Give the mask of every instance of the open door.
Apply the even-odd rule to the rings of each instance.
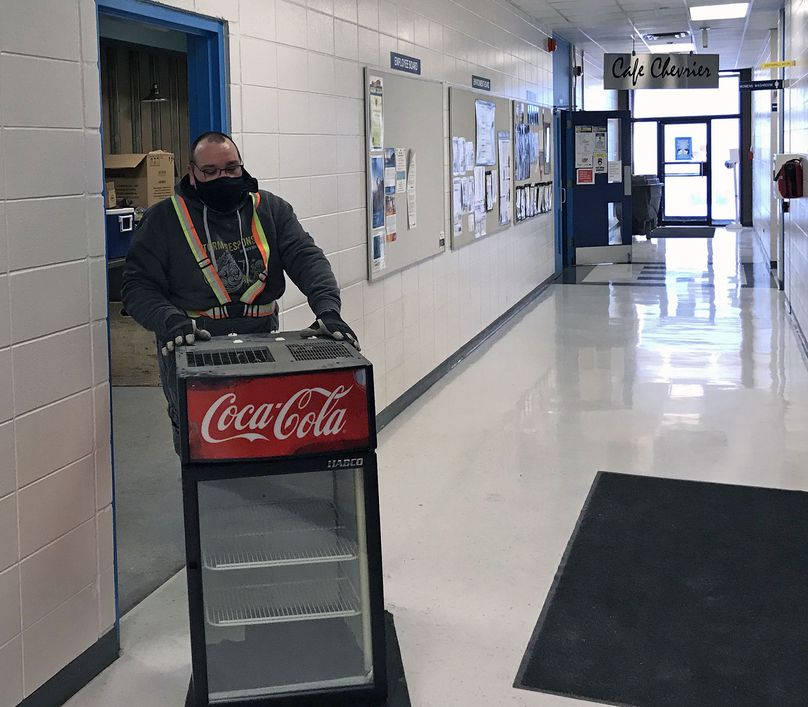
[[[563,179],[562,183],[563,235],[565,265],[583,265],[630,262],[632,237],[631,218],[632,210],[631,187],[631,120],[629,111],[562,111],[560,121],[564,136],[562,158]]]

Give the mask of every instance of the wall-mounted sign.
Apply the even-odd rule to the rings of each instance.
[[[630,90],[639,89],[717,88],[719,84],[719,55],[671,54],[608,54],[604,54],[604,89]]]
[[[591,185],[595,183],[594,174],[594,170],[590,168],[584,169],[576,169],[576,185]]]
[[[739,82],[739,89],[743,91],[760,90],[778,90],[784,87],[782,79],[771,79],[773,80],[743,81]]]
[[[479,89],[487,91],[491,91],[491,81],[490,79],[474,75],[472,75],[472,88]]]
[[[780,61],[766,62],[761,64],[759,68],[762,69],[769,69],[786,68],[796,66],[796,60],[786,60],[784,61]]]
[[[418,58],[411,57],[394,52],[390,52],[390,67],[397,70],[420,75],[421,73],[421,60]]]

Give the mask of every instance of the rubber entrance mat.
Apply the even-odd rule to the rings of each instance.
[[[687,707],[805,707],[808,698],[808,493],[665,479],[599,472],[563,558],[518,673],[515,687],[619,705]]]
[[[650,235],[651,238],[670,238],[675,237],[710,238],[714,237],[715,227],[691,226],[666,226],[655,228]]]

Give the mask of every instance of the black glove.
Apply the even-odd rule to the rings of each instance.
[[[176,347],[184,345],[193,345],[196,340],[207,341],[211,339],[211,334],[206,330],[197,328],[196,323],[192,318],[185,318],[180,320],[168,329],[161,342],[161,351],[163,356],[168,356]]]
[[[361,350],[356,334],[340,316],[338,313],[332,310],[327,310],[321,314],[315,322],[308,328],[301,331],[301,335],[305,337],[314,336],[329,336],[337,340],[346,340],[352,344],[357,350]]]

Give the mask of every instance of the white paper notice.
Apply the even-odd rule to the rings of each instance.
[[[475,208],[480,205],[484,204],[486,191],[485,190],[485,167],[474,167],[474,193],[475,195],[474,200]]]
[[[378,150],[383,148],[383,136],[384,132],[383,123],[383,77],[369,76],[369,83],[370,113],[370,150]]]
[[[452,213],[454,233],[458,234],[462,233],[462,217],[463,213],[462,204],[462,179],[457,177],[453,178],[452,203]]]
[[[417,223],[416,183],[416,154],[415,150],[409,150],[409,167],[407,171],[407,190],[406,188],[407,197],[408,228],[412,229],[416,227]]]
[[[384,227],[372,230],[372,264],[373,272],[378,272],[382,270],[386,267],[385,258],[385,230]]]
[[[475,163],[475,152],[474,143],[471,141],[465,141],[465,157],[464,172],[470,171],[474,169]]]
[[[499,158],[499,212],[499,222],[501,226],[510,223],[511,219],[511,141],[508,131],[502,131],[498,133]]]
[[[395,190],[396,194],[404,194],[406,191],[406,156],[407,152],[406,148],[395,148]]]
[[[575,163],[576,169],[581,168],[591,168],[593,165],[593,154],[595,150],[594,141],[594,137],[591,126],[576,126],[575,139]]]
[[[453,176],[459,176],[462,174],[461,163],[461,158],[464,166],[465,158],[465,142],[463,138],[457,137],[452,137],[452,172]]]
[[[608,163],[608,183],[622,183],[622,161],[612,161]]]
[[[494,103],[482,100],[475,100],[476,112],[476,165],[491,166],[496,165],[496,144],[495,123],[496,107]]]

